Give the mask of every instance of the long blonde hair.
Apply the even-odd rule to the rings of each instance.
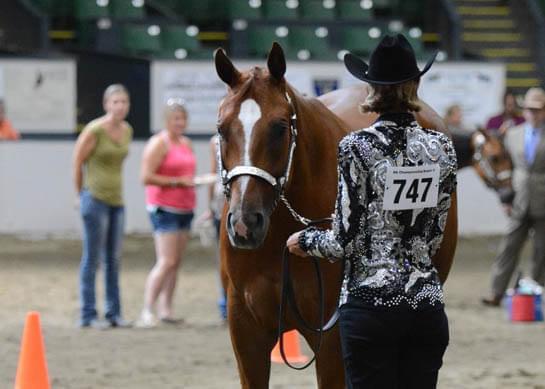
[[[365,113],[374,112],[378,113],[391,112],[418,112],[421,108],[418,102],[418,97],[417,92],[419,84],[419,80],[412,80],[400,84],[390,85],[386,85],[370,84],[369,93],[366,99],[360,106],[360,112]]]

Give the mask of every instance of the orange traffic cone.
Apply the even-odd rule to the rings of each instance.
[[[25,326],[21,343],[21,347],[15,383],[15,389],[50,389],[50,385],[48,375],[45,354],[45,349],[41,331],[39,312],[30,312],[27,314]]]
[[[291,331],[283,332],[283,339],[284,349],[285,355],[289,363],[304,363],[308,361],[308,357],[300,353],[299,334],[296,329]],[[271,361],[277,363],[284,363],[280,351],[280,342],[277,342],[271,354]]]

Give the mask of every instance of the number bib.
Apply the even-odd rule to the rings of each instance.
[[[386,171],[385,187],[383,205],[383,210],[407,210],[433,207],[437,206],[438,200],[438,196],[440,169],[439,164],[430,165],[402,167],[389,166]]]

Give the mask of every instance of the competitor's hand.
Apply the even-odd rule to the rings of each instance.
[[[189,176],[182,176],[177,179],[177,181],[179,186],[186,187],[191,187],[195,186],[194,180],[193,177]]]
[[[308,257],[308,254],[300,248],[299,243],[299,237],[302,232],[303,231],[298,231],[290,236],[288,239],[286,244],[290,252],[291,253],[301,257]]]

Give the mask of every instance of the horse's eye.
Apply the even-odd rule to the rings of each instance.
[[[283,121],[279,121],[277,122],[273,122],[271,126],[271,133],[274,138],[279,138],[283,137],[288,127],[287,123]]]
[[[490,158],[491,162],[495,164],[497,164],[500,160],[499,156],[495,155],[492,155]]]

